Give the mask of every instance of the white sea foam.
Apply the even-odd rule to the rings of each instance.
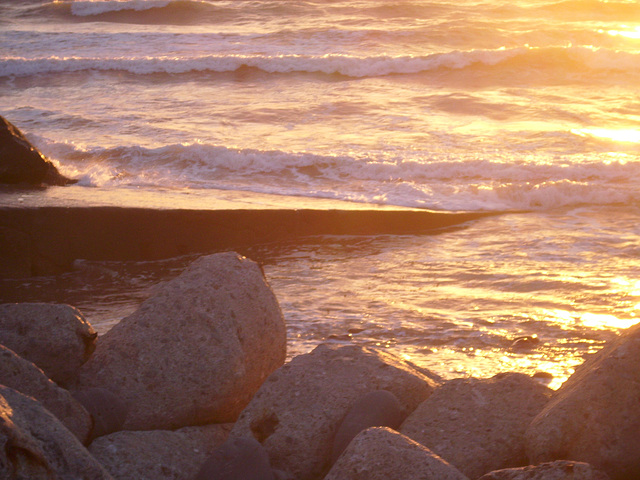
[[[289,152],[236,149],[198,143],[151,148],[124,146],[109,149],[99,148],[81,149],[66,143],[48,142],[40,137],[38,141],[47,155],[58,160],[64,173],[81,179],[81,184],[89,186],[141,186],[165,188],[242,189],[263,193],[300,195],[415,207],[461,210],[546,209],[566,206],[640,203],[640,163],[634,162],[591,160],[584,158],[566,158],[556,163],[543,162],[538,158],[487,159],[458,157],[454,158],[360,158],[348,156],[328,156]]]
[[[511,49],[458,51],[420,56],[358,56],[337,54],[315,55],[209,55],[190,58],[165,56],[125,57],[61,57],[55,56],[43,58],[5,57],[0,62],[0,76],[25,76],[50,73],[89,71],[125,71],[140,75],[158,73],[177,74],[202,71],[219,72],[233,72],[244,66],[256,68],[269,73],[284,73],[299,72],[337,74],[353,77],[383,76],[393,74],[410,74],[441,69],[460,70],[473,65],[478,65],[491,67],[516,59],[524,63],[543,59],[548,62],[555,62],[555,67],[561,70],[570,60],[585,68],[638,72],[640,53],[621,52],[583,47],[550,47],[544,49],[520,47]]]

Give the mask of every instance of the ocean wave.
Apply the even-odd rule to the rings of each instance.
[[[191,58],[162,56],[152,57],[118,57],[112,58],[56,57],[39,58],[5,57],[0,60],[0,77],[14,76],[18,77],[43,74],[88,71],[123,71],[140,75],[160,73],[179,74],[198,72],[234,72],[247,67],[270,73],[310,73],[335,74],[356,78],[450,70],[458,71],[476,67],[494,69],[499,73],[513,73],[513,69],[541,73],[542,67],[547,72],[566,72],[585,73],[585,69],[591,71],[640,73],[640,53],[581,47],[567,46],[542,48],[522,47],[509,49],[456,51],[420,56],[357,56],[337,54],[315,55],[210,55]]]
[[[104,21],[126,23],[157,24],[179,24],[200,23],[213,20],[222,15],[227,11],[235,11],[235,9],[227,9],[202,0],[103,0],[97,1],[85,0],[60,0],[34,6],[26,10],[24,14],[30,16],[52,16],[70,21]]]
[[[79,16],[84,16],[99,15],[105,13],[120,11],[124,10],[141,11],[157,8],[163,8],[173,3],[181,5],[182,4],[187,5],[193,2],[179,1],[165,0],[143,0],[125,1],[121,0],[91,1],[80,1],[76,0],[70,3],[70,10],[72,14]],[[65,2],[56,2],[59,3],[67,3]]]
[[[619,20],[628,22],[640,19],[640,5],[636,1],[616,0],[559,0],[532,7],[532,10],[545,13],[550,12],[558,16],[574,19],[586,18],[592,21],[601,20]]]
[[[640,161],[604,161],[600,158],[568,157],[554,163],[542,162],[536,157],[497,159],[459,156],[438,158],[420,156],[414,157],[379,158],[350,156],[333,156],[272,150],[239,149],[198,143],[169,145],[157,148],[145,148],[138,146],[123,146],[112,148],[79,148],[71,144],[50,142],[38,137],[37,143],[44,153],[58,162],[63,173],[80,179],[80,185],[107,187],[135,187],[248,190],[256,192],[308,196],[414,207],[463,210],[546,209],[567,206],[625,204],[640,204]]]

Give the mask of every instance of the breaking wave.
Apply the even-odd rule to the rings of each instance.
[[[116,186],[245,190],[257,192],[308,196],[414,207],[466,210],[544,209],[568,206],[626,204],[640,204],[640,166],[637,162],[589,160],[581,156],[575,159],[566,158],[556,164],[521,158],[498,159],[457,157],[454,161],[446,157],[384,158],[321,155],[273,150],[239,149],[198,143],[169,145],[157,148],[146,148],[135,146],[83,149],[64,143],[47,142],[39,138],[45,153],[59,162],[63,173],[81,179],[81,185],[108,187]]]
[[[232,72],[249,67],[268,73],[311,73],[334,74],[357,78],[451,70],[459,71],[478,67],[493,70],[497,74],[513,74],[514,69],[524,70],[584,74],[596,72],[608,73],[615,72],[636,75],[640,72],[640,53],[623,52],[610,50],[568,46],[538,48],[522,47],[510,49],[457,51],[420,56],[370,56],[364,57],[337,54],[317,55],[210,55],[191,58],[163,56],[153,57],[121,57],[111,58],[55,57],[39,58],[5,57],[0,63],[0,77],[15,76],[19,77],[44,74],[89,71],[123,71],[138,75],[161,73],[172,74],[181,74],[197,72]]]

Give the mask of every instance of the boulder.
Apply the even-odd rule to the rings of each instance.
[[[6,119],[0,116],[0,183],[36,186],[45,185],[65,185],[76,182],[61,175],[53,164],[28,141],[21,131]]]
[[[253,438],[231,438],[212,453],[211,457],[207,459],[195,478],[196,480],[275,480],[275,476],[270,464],[268,454],[262,445]]]
[[[226,439],[231,428],[230,424],[214,424],[200,427],[187,427],[173,431],[122,431],[95,439],[88,449],[113,477],[118,480],[191,480],[205,461]]]
[[[86,410],[90,415],[93,421],[93,428],[91,434],[91,439],[119,431],[123,428],[127,415],[127,408],[123,401],[114,393],[102,388],[90,388],[73,392],[74,397]]]
[[[398,398],[405,416],[430,395],[436,385],[430,378],[419,372],[402,360],[388,353],[352,345],[342,346],[324,344],[317,347],[311,353],[297,356],[270,376],[241,414],[232,431],[231,436],[253,437],[264,445],[268,452],[273,467],[285,471],[299,480],[318,478],[327,471],[330,464],[333,441],[340,424],[354,403],[366,393],[377,390],[388,390]]]
[[[286,333],[284,320],[277,301],[257,263],[230,252],[198,258],[178,277],[157,287],[153,296],[145,301],[139,309],[116,325],[102,337],[94,355],[83,367],[78,378],[77,389],[96,387],[104,388],[118,395],[129,409],[124,429],[133,430],[171,429],[200,424],[233,422],[269,374],[283,364],[286,356]]]
[[[640,478],[640,358],[640,324],[629,329],[599,352],[589,356],[570,378],[556,391],[551,400],[532,422],[526,433],[527,451],[530,461],[535,464],[560,459],[569,459],[586,462],[605,472],[613,479]]]
[[[0,343],[40,367],[49,378],[64,386],[68,385],[77,374],[80,367],[89,357],[95,348],[97,334],[78,309],[68,305],[36,303],[21,303],[17,304],[0,304]]]
[[[604,473],[595,469],[590,465],[586,463],[562,460],[541,464],[540,465],[498,470],[482,476],[479,480],[609,480],[609,477]]]
[[[78,401],[74,399],[68,391],[61,388],[46,376],[43,371],[27,360],[20,357],[11,350],[0,344],[0,384],[14,389],[37,400],[48,410],[83,443],[88,442],[92,428],[92,421],[89,414]]]
[[[70,431],[52,414],[37,401],[5,386],[0,386],[0,478],[20,480],[40,480],[63,479],[86,480],[107,480],[112,478]]]
[[[425,446],[455,466],[472,480],[488,472],[503,468],[523,466],[528,463],[525,455],[524,438],[525,431],[530,422],[542,409],[553,392],[527,375],[516,373],[503,373],[488,379],[465,378],[451,380],[439,388],[404,421],[399,431]]]
[[[417,479],[426,480],[469,480],[461,472],[424,446],[387,427],[373,427],[363,431],[356,436],[332,468],[324,480],[413,480]]]
[[[394,394],[386,390],[377,390],[368,393],[356,400],[340,424],[334,439],[332,451],[332,463],[334,463],[355,436],[362,431],[370,427],[388,427],[396,430],[405,418],[400,402]]]

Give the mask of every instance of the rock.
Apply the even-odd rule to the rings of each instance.
[[[385,390],[377,390],[372,392],[368,393],[356,400],[348,412],[338,428],[333,444],[332,455],[332,463],[334,463],[355,436],[362,431],[370,427],[388,427],[393,429],[397,429],[405,418],[402,411],[402,407],[397,397],[390,392]]]
[[[609,480],[608,476],[602,472],[595,469],[590,465],[585,463],[562,460],[546,463],[540,465],[498,470],[482,476],[479,480]]]
[[[0,386],[0,478],[19,480],[46,480],[57,479],[92,480],[107,480],[112,478],[68,429],[37,401],[8,387]]]
[[[64,386],[68,384],[77,374],[80,367],[89,357],[95,348],[97,333],[76,308],[67,305],[36,303],[22,303],[18,304],[0,304],[0,344],[4,345],[41,368],[49,378]]]
[[[231,424],[215,424],[199,427],[187,427],[174,431],[122,431],[95,439],[88,449],[113,477],[118,480],[191,480],[197,473],[199,468],[205,461],[226,439],[231,428]]]
[[[537,347],[541,343],[537,335],[532,335],[530,336],[521,336],[514,339],[509,349],[511,351],[517,351],[515,352],[529,351]]]
[[[525,374],[506,373],[482,380],[472,378],[451,380],[439,388],[404,421],[399,431],[425,446],[455,466],[472,480],[488,472],[503,468],[522,466],[527,464],[524,445],[524,433],[531,420],[540,412],[548,400],[552,391]]]
[[[613,479],[640,478],[640,365],[640,324],[629,329],[619,338],[611,342],[599,352],[589,356],[570,378],[556,391],[551,400],[533,421],[526,432],[527,450],[530,461],[535,464],[560,459],[571,459],[588,463],[608,474]]]
[[[102,388],[90,388],[88,389],[72,392],[74,397],[89,413],[93,421],[92,439],[115,432],[122,430],[127,416],[127,408],[123,401],[114,393]]]
[[[317,478],[327,471],[330,464],[333,440],[342,420],[357,399],[374,390],[388,390],[398,398],[405,415],[427,398],[436,386],[434,382],[396,357],[387,353],[357,346],[342,346],[322,344],[308,354],[297,356],[270,376],[253,398],[236,423],[231,435],[235,437],[253,437],[266,447],[273,467],[282,470],[299,480]]]
[[[31,240],[28,235],[18,230],[5,227],[0,227],[0,278],[27,278],[31,276],[33,264],[31,256]]]
[[[269,374],[283,364],[286,356],[286,334],[284,320],[276,299],[257,264],[232,252],[200,257],[178,277],[157,287],[153,296],[144,302],[136,312],[124,319],[103,336],[94,355],[82,368],[76,388],[102,387],[118,395],[128,407],[128,413],[124,428],[134,430],[173,429],[191,425],[233,422]]]
[[[20,130],[7,120],[0,116],[0,183],[9,184],[21,184],[33,186],[39,186],[43,184],[52,185],[65,185],[76,182],[60,174],[55,166],[27,140]]]
[[[413,480],[417,479],[426,480],[468,480],[461,472],[428,449],[405,436],[386,427],[374,427],[363,431],[356,436],[330,471],[324,480]]]
[[[20,357],[11,350],[0,344],[0,384],[14,389],[37,400],[48,410],[83,443],[88,442],[92,427],[92,421],[89,414],[78,401],[76,401],[68,391],[61,388],[46,376],[43,371],[27,360]]]
[[[270,465],[268,454],[262,445],[253,438],[231,438],[216,450],[213,454],[204,464],[194,479],[197,480],[276,480]]]

